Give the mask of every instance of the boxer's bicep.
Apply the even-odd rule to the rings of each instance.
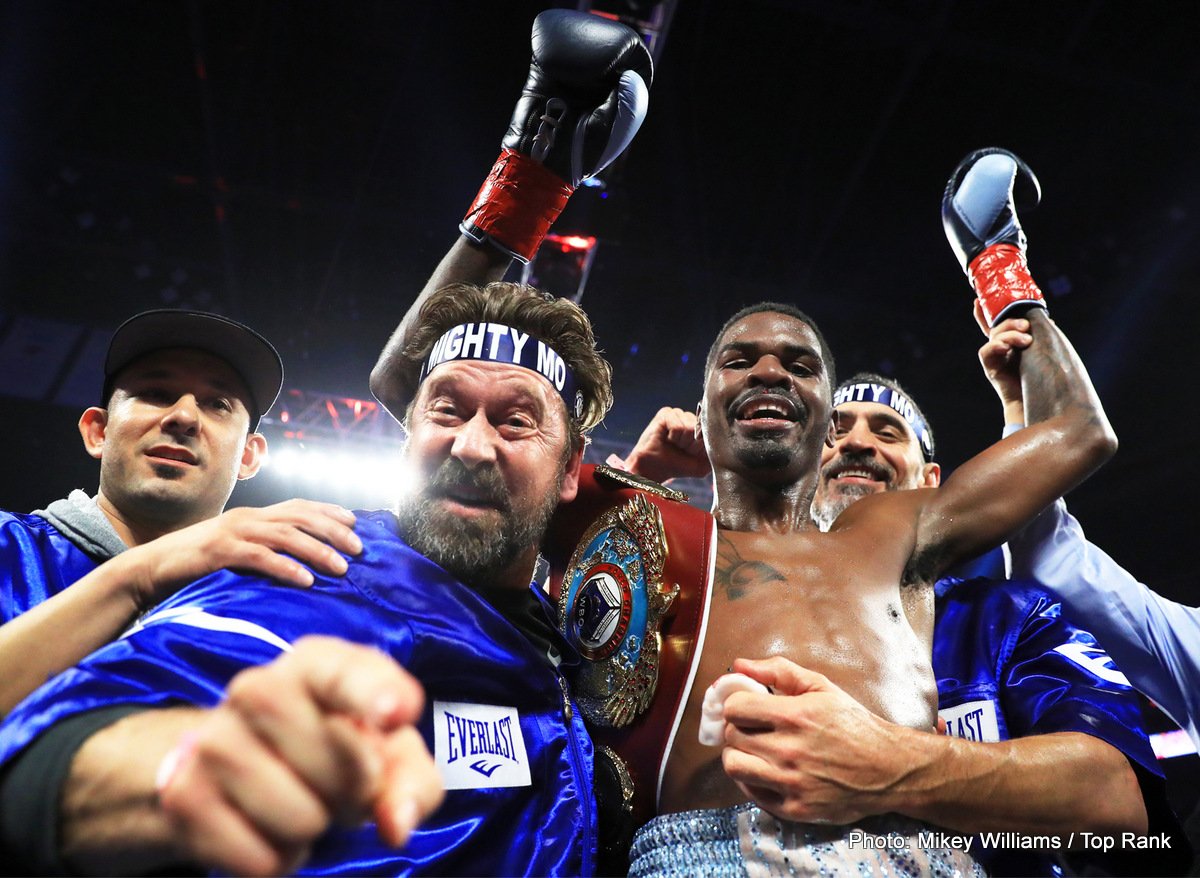
[[[1003,543],[1057,497],[1058,480],[1038,478],[1037,469],[1043,466],[1045,437],[1023,437],[1019,432],[986,449],[960,466],[937,488],[920,491],[927,496],[918,513],[917,533],[912,567],[927,579],[936,578],[951,566],[970,559]]]

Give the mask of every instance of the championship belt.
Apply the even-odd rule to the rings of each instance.
[[[685,503],[686,496],[649,480],[605,466],[583,466],[577,498],[554,513],[543,549],[551,568],[551,599],[558,604],[560,631],[584,658],[572,677],[572,692],[598,749],[606,746],[620,758],[633,786],[631,802],[635,825],[640,825],[656,814],[658,787],[690,679],[706,614],[715,548],[715,521],[711,515]]]

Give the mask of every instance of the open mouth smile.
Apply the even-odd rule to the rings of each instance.
[[[786,426],[800,422],[802,415],[802,410],[799,404],[789,397],[775,393],[755,393],[733,406],[734,420],[758,426]]]
[[[853,482],[868,482],[884,484],[888,482],[889,474],[880,467],[857,463],[835,468],[826,476],[830,481]]]

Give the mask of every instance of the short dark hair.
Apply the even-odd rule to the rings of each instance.
[[[714,364],[722,338],[733,325],[748,316],[757,313],[776,313],[792,317],[804,323],[811,329],[818,339],[822,361],[831,391],[836,382],[836,366],[832,352],[822,332],[816,322],[808,315],[793,305],[776,302],[762,302],[741,308],[725,322],[713,341],[706,358],[704,373],[705,383]]]
[[[574,447],[581,447],[587,434],[602,421],[613,402],[611,367],[597,348],[590,319],[577,304],[527,285],[508,282],[494,282],[481,287],[473,284],[453,284],[438,290],[421,307],[415,325],[402,351],[402,357],[415,385],[422,365],[437,340],[451,328],[470,322],[493,322],[508,325],[552,346],[574,376],[577,388],[583,393],[583,405],[580,414],[568,410]]]

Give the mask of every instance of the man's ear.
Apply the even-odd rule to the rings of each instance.
[[[242,480],[252,478],[260,469],[265,459],[267,452],[267,439],[260,433],[249,433],[245,442],[238,470],[237,479]]]
[[[578,448],[573,450],[567,462],[560,491],[559,502],[564,503],[569,502],[574,499],[578,492],[579,481],[584,447],[581,443]]]
[[[836,408],[831,414],[826,436],[824,442],[825,446],[829,448],[833,448],[837,439],[838,417]]]
[[[98,407],[90,407],[83,412],[78,423],[78,428],[86,450],[89,455],[95,459],[101,459],[106,433],[108,413],[106,409]]]
[[[694,428],[694,438],[699,442],[703,443],[703,430],[702,426],[703,418],[703,401],[699,401],[696,406],[696,422]]]
[[[936,463],[927,463],[923,465],[920,487],[930,487],[935,488],[940,486],[940,480],[941,472],[940,465]]]

